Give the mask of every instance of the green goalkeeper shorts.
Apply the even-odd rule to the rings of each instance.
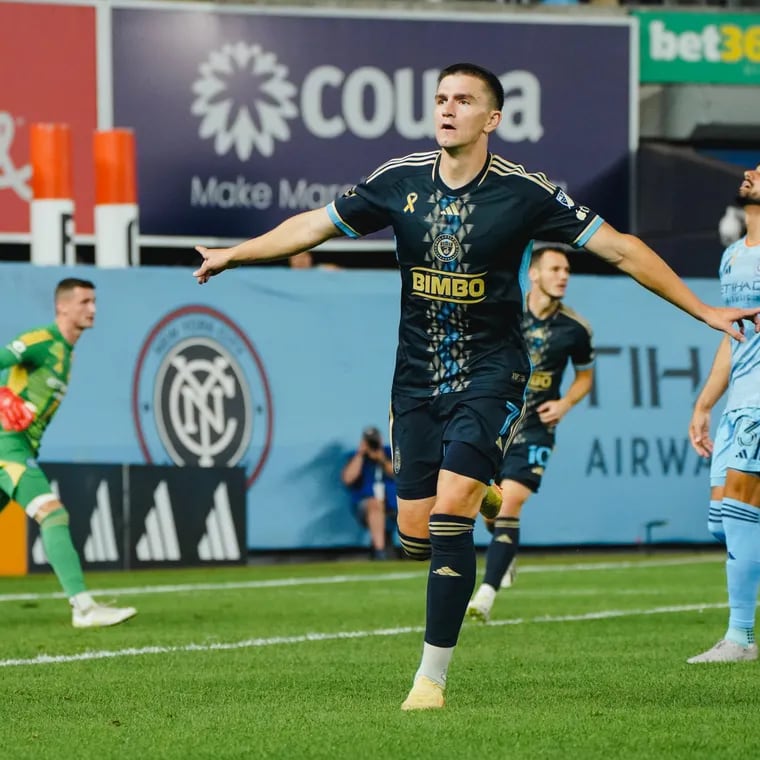
[[[14,500],[22,506],[31,518],[42,504],[55,497],[46,476],[40,468],[34,455],[24,439],[11,435],[0,435],[0,509],[4,507],[10,500]]]

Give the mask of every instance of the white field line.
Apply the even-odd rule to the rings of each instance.
[[[57,664],[158,654],[223,651],[328,641],[404,635],[410,633],[424,633],[424,627],[415,626],[371,630],[324,633],[314,632],[293,636],[247,639],[235,642],[141,647],[115,650],[97,650],[68,655],[54,655],[40,654],[32,658],[21,658],[0,660],[0,667],[10,667]],[[668,606],[633,610],[605,610],[574,615],[546,616],[490,621],[489,626],[578,622],[646,615],[669,614],[726,608],[726,603],[704,603],[700,604]]]
[[[92,590],[93,595],[115,597],[154,594],[265,588],[292,587],[349,583],[397,581],[425,577],[428,570],[371,574],[349,574],[319,577],[301,577],[233,582],[203,583],[193,583]],[[546,565],[519,565],[519,573],[547,573],[577,571],[625,570],[708,563],[723,561],[723,556],[700,555],[696,557],[655,560],[607,562]],[[0,594],[0,602],[30,601],[65,598],[64,592],[30,593]]]
[[[500,595],[516,596],[520,599],[560,598],[575,597],[579,598],[597,596],[601,594],[608,596],[672,596],[673,592],[671,588],[657,588],[649,586],[626,588],[605,588],[590,586],[586,586],[579,588],[548,588],[537,589],[514,586],[500,591]],[[679,589],[679,596],[691,594],[699,599],[707,589],[703,586],[698,588],[694,587],[683,588]],[[715,578],[715,590],[725,590],[725,576]]]

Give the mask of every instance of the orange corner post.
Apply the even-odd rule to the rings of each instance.
[[[31,262],[37,265],[55,265],[74,264],[76,259],[75,250],[72,144],[69,124],[51,123],[33,123],[30,127],[30,161],[32,168],[32,200],[30,204]]]
[[[73,178],[71,132],[68,124],[54,123],[33,123],[30,128],[30,159],[32,167],[32,182],[33,198],[38,200],[61,199],[71,199],[73,195]]]
[[[95,170],[95,205],[128,204],[137,204],[136,189],[135,142],[133,130],[118,127],[117,129],[95,131],[93,146]]]
[[[94,132],[93,151],[95,174],[95,263],[102,267],[123,267],[139,264],[139,214],[137,202],[135,140],[133,131],[124,127]]]

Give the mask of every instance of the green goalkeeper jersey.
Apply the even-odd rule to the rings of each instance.
[[[42,436],[67,390],[74,348],[64,339],[57,325],[53,323],[21,334],[0,350],[0,384],[5,385],[34,408],[34,419],[28,429],[19,433],[0,430],[0,460],[5,444],[24,441],[36,456],[40,445]]]

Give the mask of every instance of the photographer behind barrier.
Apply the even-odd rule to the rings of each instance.
[[[353,512],[361,524],[369,530],[371,542],[371,558],[378,560],[387,559],[388,517],[395,519],[397,504],[391,448],[384,444],[379,428],[370,426],[364,429],[358,447],[349,457],[342,471],[341,478],[351,494]]]

